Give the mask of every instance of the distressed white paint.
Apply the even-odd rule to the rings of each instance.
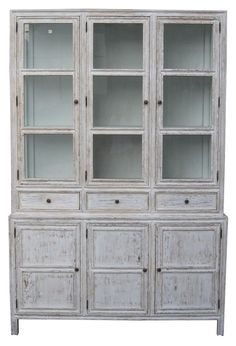
[[[170,320],[175,319],[217,319],[217,334],[224,334],[224,309],[227,221],[223,213],[225,90],[226,47],[226,12],[111,10],[87,10],[47,11],[11,11],[11,106],[12,140],[12,212],[10,221],[11,334],[19,333],[19,318],[130,319]],[[26,127],[24,121],[24,77],[37,76],[71,76],[73,80],[73,98],[79,100],[79,105],[73,105],[73,128],[56,126],[36,128],[32,126]],[[142,107],[142,118],[135,127],[127,128],[123,125],[118,128],[107,126],[93,128],[93,76],[132,76],[142,78],[142,101],[149,100],[149,104]],[[93,23],[114,23],[119,24],[130,23],[143,25],[143,68],[127,69],[93,69]],[[208,92],[203,93],[205,109],[194,108],[194,112],[201,111],[199,116],[205,118],[205,112],[210,112],[209,126],[195,128],[192,121],[184,128],[163,128],[163,107],[157,104],[157,100],[163,100],[163,80],[166,76],[207,77],[212,79],[211,101]],[[142,135],[142,179],[93,179],[93,169],[92,136],[97,134]],[[73,178],[66,180],[59,177],[49,180],[42,177],[25,179],[24,155],[24,136],[39,134],[69,134],[73,136]],[[72,65],[65,64],[67,57],[59,56],[64,62],[64,68],[36,70],[25,68],[23,43],[24,25],[29,23],[46,23],[48,28],[60,23],[73,24],[72,49]],[[211,135],[210,161],[206,165],[209,170],[209,179],[203,174],[204,179],[162,179],[162,139],[163,135]],[[184,56],[189,65],[165,69],[163,30],[166,24],[190,25],[189,35],[194,33],[195,29],[192,25],[209,25],[213,27],[211,37],[200,30],[197,54]],[[174,55],[168,55],[168,61],[173,63]],[[171,45],[179,49],[177,42],[172,40]],[[196,66],[191,70],[186,69],[193,62]],[[183,64],[183,59],[176,59],[174,63]],[[195,48],[191,40],[190,54]],[[201,70],[196,68],[200,59]],[[14,31],[18,21],[18,34]],[[18,108],[14,101],[18,95]],[[84,32],[87,21],[88,33]],[[42,54],[39,63],[44,63]],[[222,104],[218,107],[218,96]],[[87,95],[87,108],[84,100]],[[220,173],[217,182],[217,169]],[[85,171],[89,172],[86,181]],[[16,239],[13,235],[16,227]],[[219,235],[222,227],[222,239]],[[184,204],[187,197],[189,204]]]
[[[115,211],[123,210],[128,212],[137,210],[144,211],[148,210],[149,206],[149,198],[148,194],[142,193],[137,193],[133,194],[129,193],[99,193],[87,193],[87,206],[88,210],[111,210]]]
[[[25,210],[62,210],[71,209],[80,210],[80,204],[79,200],[80,196],[79,193],[55,193],[51,192],[19,192],[19,208]]]
[[[156,193],[156,209],[159,211],[168,211],[175,212],[182,211],[197,212],[201,211],[206,212],[212,212],[210,211],[216,212],[218,204],[218,194],[210,192],[210,193],[203,192],[199,193],[198,191],[194,192],[190,192],[180,193],[176,192],[174,193],[164,192],[160,192]]]

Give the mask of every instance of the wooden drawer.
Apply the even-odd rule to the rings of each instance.
[[[80,197],[78,192],[72,193],[68,193],[62,192],[64,193],[54,192],[55,193],[49,192],[19,192],[19,208],[27,210],[48,210],[59,209],[63,210],[80,209]]]
[[[130,212],[131,211],[143,211],[148,210],[149,206],[149,197],[147,193],[110,193],[104,192],[106,193],[87,193],[87,210],[110,210],[114,211],[119,210]]]
[[[161,211],[171,211],[171,212],[175,211],[194,212],[207,211],[216,212],[218,208],[218,196],[217,192],[211,192],[207,193],[203,192],[188,192],[180,193],[174,192],[170,193],[162,192],[158,192],[156,195],[156,210]]]

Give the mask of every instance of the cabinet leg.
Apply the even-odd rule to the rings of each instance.
[[[11,335],[18,335],[19,333],[19,319],[15,318],[11,318]]]
[[[217,320],[217,335],[219,335],[223,336],[224,334],[224,318],[223,316],[221,317]]]

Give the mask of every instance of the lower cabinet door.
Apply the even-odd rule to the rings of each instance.
[[[42,313],[53,314],[59,311],[68,314],[80,313],[80,231],[79,227],[67,226],[66,227],[60,226],[19,226],[16,230],[16,263],[18,312],[28,313]]]
[[[156,232],[156,250],[155,313],[183,313],[187,312],[198,313],[216,313],[218,309],[218,292],[219,270],[219,253],[220,227],[216,226],[208,227],[210,226],[182,226],[178,227],[160,226]]]
[[[147,295],[148,273],[148,230],[147,226],[125,225],[89,225],[88,232],[88,312],[92,314],[108,314],[113,315],[124,314],[128,315],[133,314],[147,314]]]

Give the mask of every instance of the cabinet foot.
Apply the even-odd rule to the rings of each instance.
[[[224,334],[224,317],[220,317],[217,321],[217,335],[219,335],[223,336]]]
[[[19,333],[19,319],[13,318],[11,318],[11,335],[18,335]]]

